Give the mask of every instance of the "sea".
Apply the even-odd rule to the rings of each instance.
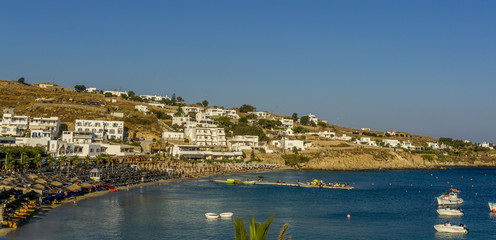
[[[204,214],[208,212],[218,213],[233,212],[235,217],[243,220],[247,229],[250,218],[254,217],[257,222],[263,222],[274,215],[267,239],[276,239],[282,226],[287,222],[289,226],[286,236],[295,239],[496,239],[496,214],[489,212],[488,201],[496,201],[496,168],[451,168],[443,170],[348,171],[309,171],[287,170],[243,173],[173,181],[162,184],[131,189],[79,201],[77,205],[66,204],[52,210],[7,235],[11,239],[201,239],[234,239],[233,219],[206,220]],[[356,188],[351,190],[327,189],[314,189],[286,186],[256,185],[234,185],[212,182],[212,179],[238,178],[242,180],[261,180],[269,182],[282,181],[289,183],[317,179],[327,182],[347,183]],[[466,214],[460,217],[442,217],[437,214],[438,207],[435,197],[447,193],[450,188],[457,188],[465,202],[459,206]],[[447,221],[457,225],[463,223],[470,230],[468,234],[455,234],[437,233],[433,226]]]

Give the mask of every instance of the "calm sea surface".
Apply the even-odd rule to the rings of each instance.
[[[496,239],[496,214],[490,213],[487,202],[496,200],[496,168],[456,168],[451,170],[375,171],[351,172],[297,171],[280,171],[217,176],[210,179],[224,179],[229,176],[243,179],[255,179],[262,175],[265,181],[275,181],[280,180],[293,183],[298,179],[304,181],[315,178],[327,181],[349,182],[356,190],[312,189],[284,186],[244,185],[229,185],[211,182],[207,179],[191,179],[113,193],[79,202],[78,206],[64,205],[49,212],[7,236],[14,239],[218,239],[234,239],[232,220],[205,220],[205,212],[234,212],[235,216],[244,219],[246,226],[251,216],[260,222],[275,214],[268,239],[275,239],[283,223],[289,223],[290,227],[287,234],[295,239]],[[461,206],[466,216],[449,218],[437,216],[437,206],[434,197],[446,192],[452,185],[460,190],[464,202]],[[448,220],[455,224],[463,223],[471,230],[467,235],[437,234],[432,225],[443,223]],[[347,220],[347,213],[352,217]]]

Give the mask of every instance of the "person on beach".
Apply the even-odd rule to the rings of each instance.
[[[74,197],[73,204],[76,205],[77,205],[77,199],[78,198]]]
[[[127,187],[127,191],[129,191],[130,187],[128,183]]]

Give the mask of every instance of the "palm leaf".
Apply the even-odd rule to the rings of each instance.
[[[235,238],[237,240],[249,240],[249,238],[246,230],[244,224],[243,220],[242,220],[238,218],[234,218],[234,220]]]
[[[289,237],[285,238],[285,234],[288,228],[289,228],[289,224],[286,223],[281,229],[280,233],[278,237],[278,240],[291,240],[291,237]]]

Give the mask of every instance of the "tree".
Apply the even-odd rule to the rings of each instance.
[[[38,172],[40,172],[40,170],[42,163],[42,159],[40,154],[38,154],[34,156],[33,160],[33,164],[38,168]]]
[[[304,116],[300,118],[300,124],[305,125],[309,125],[310,123],[309,118],[308,116]]]
[[[129,98],[134,97],[135,97],[135,92],[133,91],[128,91],[127,93],[128,97],[131,97]]]
[[[52,167],[54,164],[54,157],[53,159],[52,155],[48,155],[46,159],[46,164],[48,167]]]
[[[25,80],[24,77],[20,77],[17,81],[18,83],[25,84]]]
[[[74,165],[73,166],[78,164],[79,162],[79,157],[75,155],[70,159],[72,160],[68,162],[68,166],[67,177],[69,176],[70,168],[69,164],[70,165]]]
[[[85,85],[75,85],[74,88],[76,91],[77,92],[84,92],[86,89]]]
[[[67,162],[67,158],[64,154],[63,156],[60,156],[58,160],[59,168],[59,176],[61,176],[62,166],[63,165],[67,164],[68,160]]]
[[[309,131],[309,130],[301,126],[296,126],[298,127],[294,127],[293,130],[294,133],[304,133]]]
[[[243,113],[251,112],[256,110],[256,108],[250,105],[244,104],[239,108],[239,110],[242,114]]]
[[[174,102],[176,102],[176,95],[177,94],[173,93],[171,101]]]
[[[174,113],[174,116],[178,116],[177,117],[185,115],[184,114],[184,112],[182,108],[180,107],[178,108],[176,113]]]
[[[272,215],[268,220],[263,223],[255,222],[254,216],[250,220],[250,236],[246,231],[243,220],[236,218],[233,220],[234,224],[235,234],[235,240],[265,240],[267,237],[271,223],[275,215]],[[278,240],[290,240],[291,237],[285,238],[285,233],[289,226],[287,223],[282,228],[278,237]]]
[[[238,124],[247,124],[248,123],[248,119],[245,117],[241,117],[238,122],[240,123]]]
[[[205,107],[207,107],[209,103],[207,100],[203,100],[205,101],[202,101],[202,105]]]
[[[180,96],[178,96],[177,99],[177,101],[182,102],[185,100]]]
[[[296,121],[294,122],[298,121],[298,114],[297,113],[293,113],[292,116],[293,121]]]
[[[317,125],[324,128],[328,127],[328,124],[324,122],[318,122],[318,124]]]

